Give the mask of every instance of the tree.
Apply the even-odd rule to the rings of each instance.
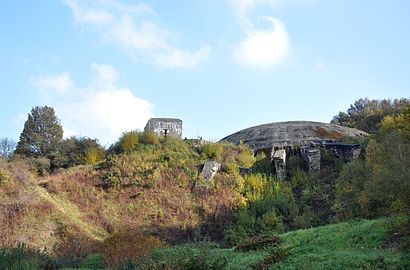
[[[395,115],[399,114],[404,110],[410,106],[410,100],[405,98],[390,100],[370,100],[367,98],[363,99],[360,99],[354,102],[346,112],[341,112],[337,115],[333,117],[331,123],[340,125],[359,129],[370,133],[374,133],[379,131],[381,123],[384,117],[391,115]]]
[[[37,157],[42,156],[46,156],[57,149],[58,145],[62,140],[63,136],[63,129],[58,118],[56,117],[54,109],[51,107],[46,106],[42,107],[38,106],[32,109],[24,125],[24,128],[20,136],[15,153],[20,155]]]
[[[0,157],[7,159],[10,159],[14,151],[16,146],[16,142],[14,140],[7,138],[4,138],[0,139]]]
[[[51,170],[53,171],[59,168],[67,168],[77,166],[79,165],[92,164],[101,160],[105,155],[105,149],[99,144],[97,139],[93,139],[86,137],[79,137],[71,136],[73,137],[67,138],[60,142],[57,149],[48,155],[51,162]]]

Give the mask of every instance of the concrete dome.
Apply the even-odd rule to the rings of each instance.
[[[286,147],[299,147],[310,144],[314,142],[333,142],[340,141],[342,138],[347,137],[360,138],[369,136],[366,132],[351,128],[330,124],[317,122],[303,121],[289,121],[287,122],[281,122],[266,124],[248,128],[237,132],[226,137],[221,140],[235,144],[239,144],[241,141],[250,147],[255,151],[265,149],[270,149],[273,147],[281,148]]]

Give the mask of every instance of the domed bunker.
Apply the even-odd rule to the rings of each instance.
[[[303,121],[289,121],[266,124],[248,128],[229,135],[221,140],[235,144],[242,142],[247,145],[256,152],[263,151],[269,153],[272,161],[275,165],[276,171],[278,178],[284,178],[286,175],[286,162],[287,156],[291,155],[300,154],[306,162],[309,171],[320,169],[320,149],[322,148],[333,152],[337,156],[349,161],[359,156],[361,152],[361,144],[353,144],[341,143],[344,138],[352,138],[356,141],[361,142],[363,138],[369,136],[366,132],[356,129],[330,124],[317,122]]]

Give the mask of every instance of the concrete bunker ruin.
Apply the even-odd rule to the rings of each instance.
[[[278,178],[283,180],[286,176],[286,159],[293,155],[300,155],[304,160],[307,168],[309,172],[320,171],[321,148],[332,152],[338,157],[347,161],[358,158],[361,152],[361,144],[349,144],[340,142],[346,137],[353,138],[359,141],[368,136],[367,133],[356,129],[330,124],[317,122],[303,121],[289,121],[266,124],[248,128],[229,135],[221,140],[235,144],[242,142],[250,147],[255,153],[263,151],[270,156]]]
[[[145,131],[151,131],[157,134],[158,136],[163,137],[170,137],[181,138],[182,136],[182,120],[174,118],[150,118],[145,127]]]

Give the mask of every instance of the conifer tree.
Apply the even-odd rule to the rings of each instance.
[[[51,107],[46,106],[42,107],[38,106],[32,109],[26,121],[18,143],[16,149],[15,153],[26,156],[32,156],[36,157],[41,156],[46,156],[50,153],[56,150],[63,137],[63,129],[58,118],[56,117],[54,109]]]

